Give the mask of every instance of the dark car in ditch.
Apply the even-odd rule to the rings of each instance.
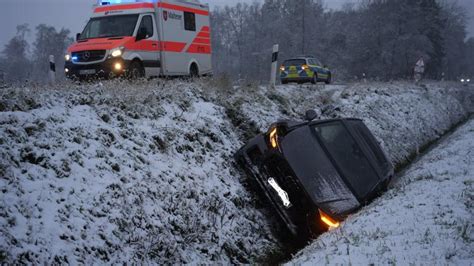
[[[314,120],[315,114],[310,111],[307,115],[307,121],[302,122],[292,121],[281,121],[272,125],[266,133],[258,135],[252,139],[236,153],[235,157],[238,163],[245,171],[252,181],[256,181],[258,191],[267,198],[291,233],[297,236],[313,236],[332,228],[338,227],[342,220],[386,189],[394,173],[392,164],[371,132],[360,119],[348,119]]]

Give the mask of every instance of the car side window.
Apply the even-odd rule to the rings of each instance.
[[[190,31],[196,31],[196,23],[195,14],[190,12],[184,12],[184,24],[185,30]]]
[[[145,15],[147,16],[143,16],[142,19],[139,29],[139,31],[143,29],[145,29],[146,33],[146,39],[153,37],[154,34],[153,21],[152,17],[149,15]]]

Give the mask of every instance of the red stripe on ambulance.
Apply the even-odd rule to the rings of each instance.
[[[193,44],[188,48],[187,53],[204,54],[211,54],[211,47],[212,46],[208,45]]]
[[[166,3],[157,3],[157,6],[161,8],[171,9],[174,10],[188,12],[194,13],[200,15],[209,16],[209,12],[207,10],[203,10],[177,5]]]
[[[95,8],[94,13],[98,13],[114,11],[123,10],[137,9],[146,8],[154,8],[153,4],[151,3],[139,3],[135,4],[116,5],[104,6]]]
[[[200,32],[197,36],[197,37],[202,38],[210,38],[210,33],[206,32]]]

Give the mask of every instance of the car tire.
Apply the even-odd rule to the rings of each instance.
[[[127,78],[131,80],[134,80],[145,77],[145,71],[139,61],[133,61],[130,65],[127,72]]]
[[[328,77],[325,82],[327,84],[331,84],[331,82],[332,76],[330,72],[328,75]]]
[[[199,71],[198,66],[194,63],[192,63],[190,67],[190,72],[189,70],[190,76],[191,78],[195,78],[199,76]]]
[[[282,80],[281,83],[284,84],[288,84],[288,81],[286,80]]]
[[[318,78],[317,73],[314,73],[314,75],[312,79],[311,80],[312,85],[313,84],[317,84],[318,80]]]

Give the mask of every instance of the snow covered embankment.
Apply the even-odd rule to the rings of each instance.
[[[170,82],[165,86],[149,83],[133,86],[127,83],[111,82],[101,86],[73,86],[57,89],[31,89],[19,88],[2,91],[0,121],[0,261],[34,263],[68,262],[85,264],[135,262],[173,263],[199,261],[254,261],[277,246],[261,213],[254,209],[252,197],[241,185],[233,167],[233,153],[242,145],[225,115],[225,109],[202,99],[200,86],[183,82]]]
[[[408,84],[380,85],[329,86],[316,90],[314,86],[283,86],[274,90],[258,87],[233,88],[204,83],[169,82],[154,81],[141,84],[114,82],[81,87],[73,85],[63,88],[14,88],[0,91],[0,261],[35,263],[49,262],[92,263],[148,262],[165,263],[194,262],[253,262],[261,260],[281,247],[271,230],[270,221],[262,212],[253,195],[245,189],[233,164],[232,155],[246,139],[261,130],[266,130],[270,123],[281,117],[299,119],[306,109],[315,108],[322,112],[322,117],[351,116],[363,118],[381,141],[397,163],[462,119],[467,112],[463,104],[463,88],[431,85],[426,89]]]
[[[473,264],[474,258],[474,120],[470,120],[439,146],[430,152],[409,168],[403,176],[395,183],[393,188],[358,213],[347,219],[340,228],[323,235],[298,254],[290,263],[300,265],[329,264],[356,265],[387,264],[466,265]]]

